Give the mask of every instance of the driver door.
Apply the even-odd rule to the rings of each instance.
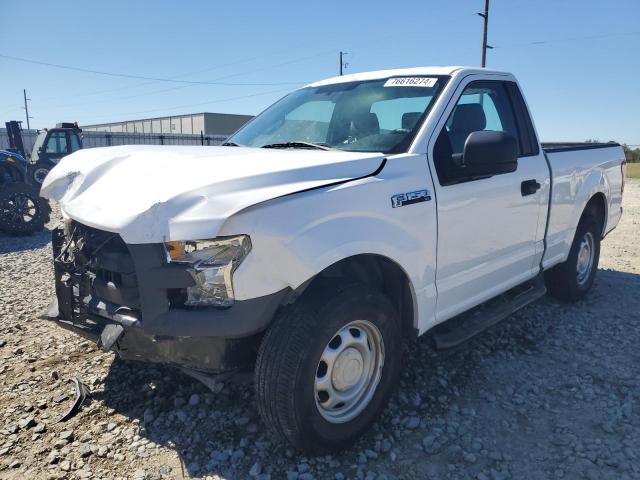
[[[539,244],[544,233],[539,231],[539,218],[549,192],[543,187],[533,193],[524,195],[521,184],[535,179],[543,186],[548,178],[548,170],[543,154],[524,151],[512,100],[505,81],[470,81],[464,86],[439,133],[433,149],[433,160],[437,176],[436,186],[438,221],[437,265],[436,279],[437,295],[436,322],[443,321],[471,308],[535,276],[538,270],[537,265]],[[447,176],[453,164],[461,162],[465,142],[470,133],[483,130],[505,131],[519,140],[518,168],[513,172],[458,182]]]

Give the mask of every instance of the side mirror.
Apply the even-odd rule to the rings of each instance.
[[[457,176],[468,177],[488,176],[514,172],[517,168],[518,145],[516,139],[508,133],[499,131],[477,131],[471,133],[466,139],[461,163]]]

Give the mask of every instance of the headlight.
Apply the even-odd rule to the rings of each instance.
[[[207,306],[228,307],[234,304],[234,295],[232,281],[232,274],[251,250],[251,242],[249,236],[245,235],[232,237],[220,238],[208,240],[166,242],[165,246],[168,258],[171,263],[187,264],[191,266],[190,272],[194,279],[196,284],[187,288],[187,299],[184,305],[193,306]]]

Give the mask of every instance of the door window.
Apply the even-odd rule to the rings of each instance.
[[[453,154],[462,154],[466,139],[472,132],[485,130],[490,131],[501,131],[509,133],[517,139],[518,135],[513,111],[503,82],[482,81],[470,83],[464,91],[447,121],[445,128],[449,135]]]
[[[80,148],[79,140],[77,134],[73,133],[70,133],[71,152],[74,152]]]
[[[504,82],[496,81],[476,81],[469,84],[464,90],[437,139],[434,150],[434,159],[438,176],[441,184],[446,185],[452,183],[450,179],[450,173],[462,160],[462,156],[466,140],[471,133],[478,131],[500,131],[509,133],[520,142],[513,109]]]
[[[54,153],[52,154],[66,153],[68,152],[66,134],[65,132],[53,132],[48,140],[46,149],[46,153]]]

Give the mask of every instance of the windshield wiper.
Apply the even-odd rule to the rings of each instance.
[[[225,142],[221,144],[221,146],[225,146],[240,147],[245,147],[245,145],[239,144],[235,142]]]
[[[259,148],[270,148],[277,149],[294,148],[318,149],[320,150],[333,150],[332,148],[326,145],[302,141],[291,141],[287,142],[265,144]]]

